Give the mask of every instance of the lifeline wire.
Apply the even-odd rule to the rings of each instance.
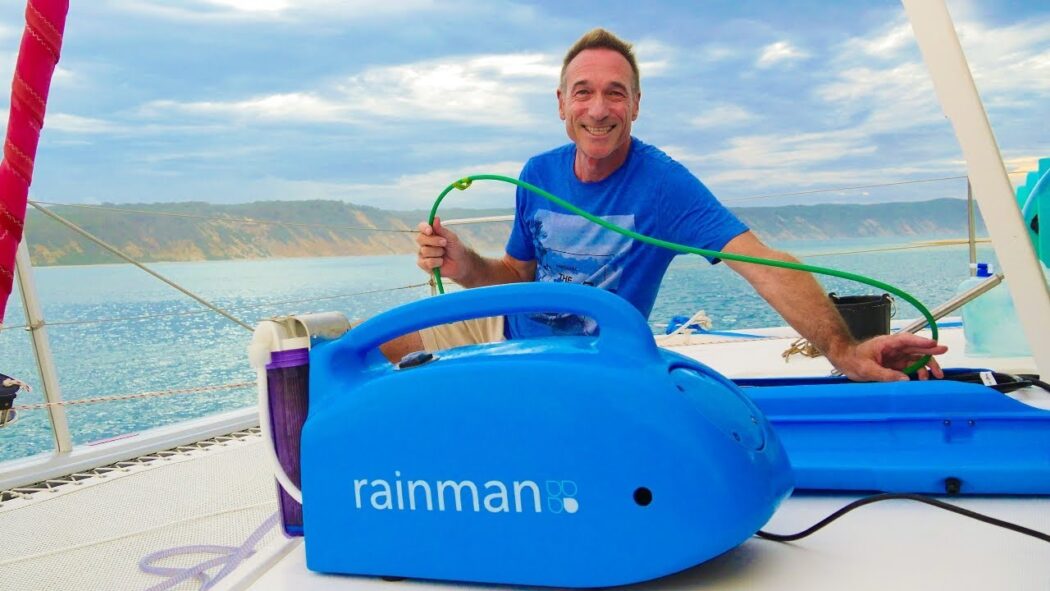
[[[539,195],[584,218],[605,228],[645,243],[685,253],[696,254],[712,258],[716,258],[783,268],[837,277],[862,283],[887,291],[900,297],[915,307],[927,320],[930,327],[932,339],[937,342],[939,334],[936,321],[928,309],[914,297],[900,289],[880,281],[857,274],[829,268],[702,249],[653,238],[616,225],[587,212],[548,192],[527,182],[501,175],[481,174],[465,177],[453,182],[444,189],[437,198],[430,212],[429,223],[432,227],[440,203],[452,189],[467,190],[475,180],[494,180],[513,184]],[[926,355],[903,370],[906,375],[925,367],[931,356]],[[443,294],[444,290],[439,267],[434,267],[433,272],[439,293]]]
[[[755,534],[761,538],[779,542],[791,542],[809,536],[849,512],[862,506],[881,501],[898,499],[905,500],[912,500],[943,509],[989,524],[1004,528],[1021,534],[1030,536],[1045,542],[1050,542],[1050,534],[1045,533],[969,510],[923,495],[908,493],[884,493],[861,498],[841,508],[816,524],[805,530],[794,534],[778,534],[760,531]]]
[[[79,226],[37,204],[31,203],[32,206],[45,215],[64,225],[119,257],[166,283],[211,310],[239,325],[249,331],[255,330],[251,326],[227,312],[155,271],[136,261],[115,247],[105,242]]]

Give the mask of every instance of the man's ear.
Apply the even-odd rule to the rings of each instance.
[[[640,103],[641,93],[639,92],[635,98],[634,103],[633,110],[632,121],[636,121],[640,111]]]
[[[558,105],[558,110],[559,116],[561,120],[566,120],[566,115],[564,111],[562,100],[562,92],[559,87],[556,91],[556,97]]]

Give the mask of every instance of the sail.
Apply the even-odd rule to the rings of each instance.
[[[0,171],[0,324],[2,324],[8,298],[12,290],[16,252],[22,238],[28,194],[52,76],[59,59],[64,27],[69,4],[68,0],[29,0],[26,7],[26,23],[13,77],[9,116]]]

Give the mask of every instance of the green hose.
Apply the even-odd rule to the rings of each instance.
[[[716,258],[783,268],[837,277],[869,285],[896,295],[914,306],[926,319],[930,327],[932,339],[937,342],[939,336],[936,321],[928,309],[914,297],[900,289],[880,281],[857,274],[833,269],[797,263],[708,250],[678,244],[646,236],[611,223],[587,212],[544,190],[524,181],[501,175],[481,174],[468,176],[458,180],[447,186],[437,198],[430,212],[429,223],[432,227],[440,203],[452,189],[467,190],[475,180],[488,180],[501,181],[519,186],[551,201],[570,211],[587,219],[605,228],[642,242],[680,252],[702,255],[711,258]],[[925,366],[930,359],[928,354],[905,369],[903,373],[910,374]],[[435,267],[433,273],[439,293],[444,293],[440,267]]]

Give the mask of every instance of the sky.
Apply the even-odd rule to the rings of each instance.
[[[842,188],[965,175],[965,166],[951,126],[942,113],[901,4],[891,0],[720,0],[665,2],[503,2],[480,0],[72,0],[61,60],[53,84],[30,197],[39,201],[82,204],[193,201],[233,203],[263,200],[333,199],[388,209],[427,209],[446,184],[467,174],[492,173],[516,176],[529,156],[568,142],[554,96],[564,51],[585,31],[601,25],[635,44],[642,77],[641,112],[632,133],[687,165],[727,206],[750,206],[834,202],[866,203],[965,196],[965,181],[954,180],[846,190]],[[1036,158],[1050,156],[1050,4],[1042,0],[949,0],[949,5],[1008,170],[1032,169]],[[10,80],[24,20],[22,0],[0,0],[0,80]],[[512,207],[514,193],[508,185],[480,184],[445,201],[460,207]],[[7,111],[10,95],[5,90],[0,110]]]

